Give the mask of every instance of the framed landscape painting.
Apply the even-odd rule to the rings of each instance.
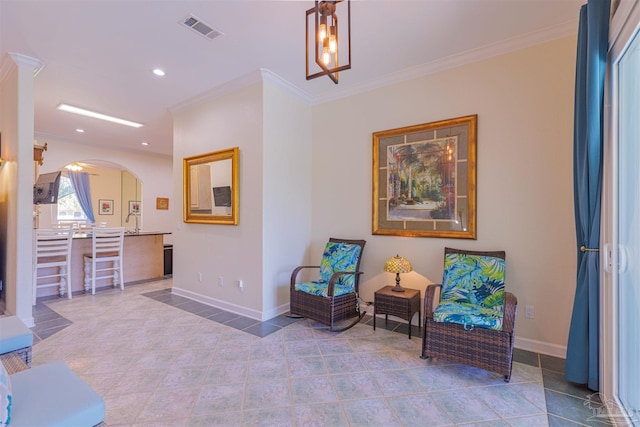
[[[372,233],[381,235],[476,239],[476,147],[477,115],[463,117],[373,133],[373,216]]]

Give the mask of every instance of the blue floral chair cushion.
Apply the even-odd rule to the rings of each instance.
[[[334,273],[344,271],[351,272],[355,272],[361,249],[359,245],[343,243],[328,242],[325,248],[320,267],[320,277],[318,281],[304,282],[295,284],[295,290],[315,295],[324,296],[328,296],[328,285],[331,278]],[[355,290],[355,275],[341,275],[336,282],[334,288],[334,296],[338,296],[354,292]]]
[[[473,327],[482,327],[490,329],[502,330],[503,318],[503,310],[492,309],[464,303],[440,303],[434,312],[433,319],[437,322],[446,322],[463,324],[467,330]]]
[[[12,399],[12,393],[11,382],[8,374],[3,365],[0,361],[0,426],[6,426],[9,422],[11,418],[10,415],[11,411]]]
[[[440,302],[434,313],[434,321],[458,323],[470,328],[478,326],[491,329],[502,330],[502,323],[504,310],[505,264],[504,252],[492,253],[471,252],[451,249],[445,251],[445,262]]]

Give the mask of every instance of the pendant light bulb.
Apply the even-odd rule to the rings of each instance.
[[[330,51],[332,54],[336,52],[337,48],[337,44],[336,27],[331,25],[330,30],[329,43],[329,47]]]
[[[321,16],[320,19],[320,23],[318,35],[320,43],[321,42],[322,42],[326,39],[327,35],[327,20],[326,16]]]
[[[330,50],[328,46],[325,46],[323,49],[323,54],[322,59],[325,66],[328,66],[331,62],[331,55]]]

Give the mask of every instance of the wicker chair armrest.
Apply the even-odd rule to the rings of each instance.
[[[351,274],[356,275],[355,282],[355,291],[357,294],[359,284],[356,276],[363,274],[363,272],[357,271],[355,272],[341,271],[339,272],[334,272],[329,282],[327,292],[327,297],[333,297],[335,284],[342,275],[347,275]]]
[[[296,267],[293,271],[291,276],[290,283],[291,291],[294,291],[295,289],[296,280],[297,276],[301,270],[306,269],[315,268],[319,269],[321,267],[313,265],[315,266],[308,265],[310,266],[302,266]]]
[[[442,285],[438,284],[432,284],[427,286],[425,292],[424,305],[425,303],[424,310],[425,318],[432,318],[434,310],[437,305],[439,301],[439,291]]]
[[[514,294],[509,292],[505,292],[504,308],[503,327],[502,332],[513,333],[514,329],[516,313],[517,309],[517,299]]]

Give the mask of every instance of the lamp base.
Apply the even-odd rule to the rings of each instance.
[[[392,291],[397,292],[402,292],[406,291],[400,286],[400,274],[398,273],[396,273],[396,278],[395,280],[396,284],[394,288],[392,288]]]

